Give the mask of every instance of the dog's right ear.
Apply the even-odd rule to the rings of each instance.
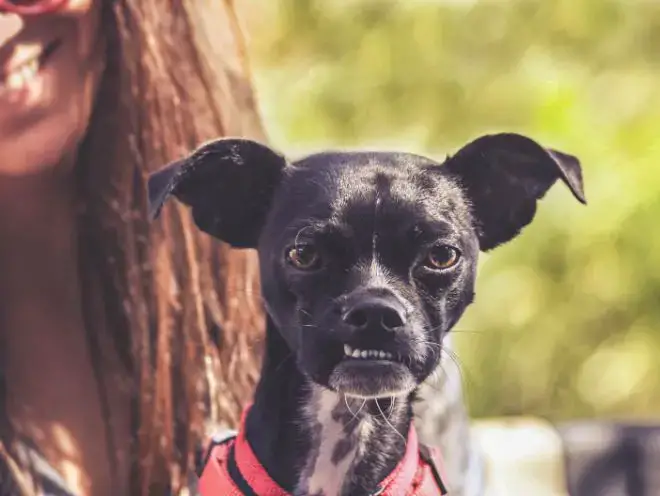
[[[151,218],[156,218],[165,202],[172,195],[191,208],[194,221],[201,230],[237,248],[255,248],[262,227],[268,213],[274,192],[279,183],[287,163],[285,158],[265,145],[246,139],[218,139],[202,146],[187,157],[172,163],[149,177],[148,182],[149,209]]]
[[[531,222],[536,212],[537,203],[558,179],[565,183],[578,201],[586,204],[580,160],[571,155],[543,147],[535,141],[522,135],[510,133],[501,133],[480,137],[460,149],[453,157],[449,157],[444,166],[448,172],[456,177],[468,196],[477,225],[481,251],[487,251],[517,236],[523,228]]]

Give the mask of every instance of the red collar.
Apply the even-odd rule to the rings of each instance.
[[[246,408],[241,423],[241,427],[237,436],[211,447],[209,456],[200,478],[199,489],[201,496],[244,496],[230,476],[227,465],[232,448],[236,467],[254,493],[260,496],[291,496],[271,478],[256,457],[245,437],[244,421],[248,410]],[[411,425],[408,435],[406,450],[403,458],[395,468],[381,483],[372,496],[437,496],[446,495],[447,491],[443,482],[444,475],[439,451],[427,448],[419,444],[415,428]]]

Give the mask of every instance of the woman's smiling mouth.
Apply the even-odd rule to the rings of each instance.
[[[61,40],[57,39],[47,45],[39,52],[16,65],[10,69],[0,73],[0,93],[7,91],[19,91],[27,87],[35,79],[42,69],[62,44]]]

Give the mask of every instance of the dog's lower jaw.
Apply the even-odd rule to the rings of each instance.
[[[403,457],[406,444],[406,438],[412,417],[411,401],[409,396],[383,401],[350,398],[315,384],[301,372],[280,334],[269,320],[266,341],[266,352],[261,378],[256,391],[253,405],[246,420],[246,437],[256,456],[273,480],[289,493],[295,495],[335,496],[372,494]]]
[[[335,390],[346,396],[360,399],[375,400],[381,398],[406,397],[416,389],[415,379],[410,371],[402,364],[396,364],[384,362],[380,364],[367,364],[368,370],[359,370],[365,366],[357,360],[355,364],[340,364],[330,376],[329,385]],[[356,380],[357,373],[361,379]]]

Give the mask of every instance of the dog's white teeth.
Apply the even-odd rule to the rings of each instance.
[[[368,350],[354,349],[347,345],[344,345],[344,351],[345,355],[355,358],[360,358],[365,359],[369,358],[374,359],[387,359],[391,360],[394,358],[394,354],[381,350]]]

